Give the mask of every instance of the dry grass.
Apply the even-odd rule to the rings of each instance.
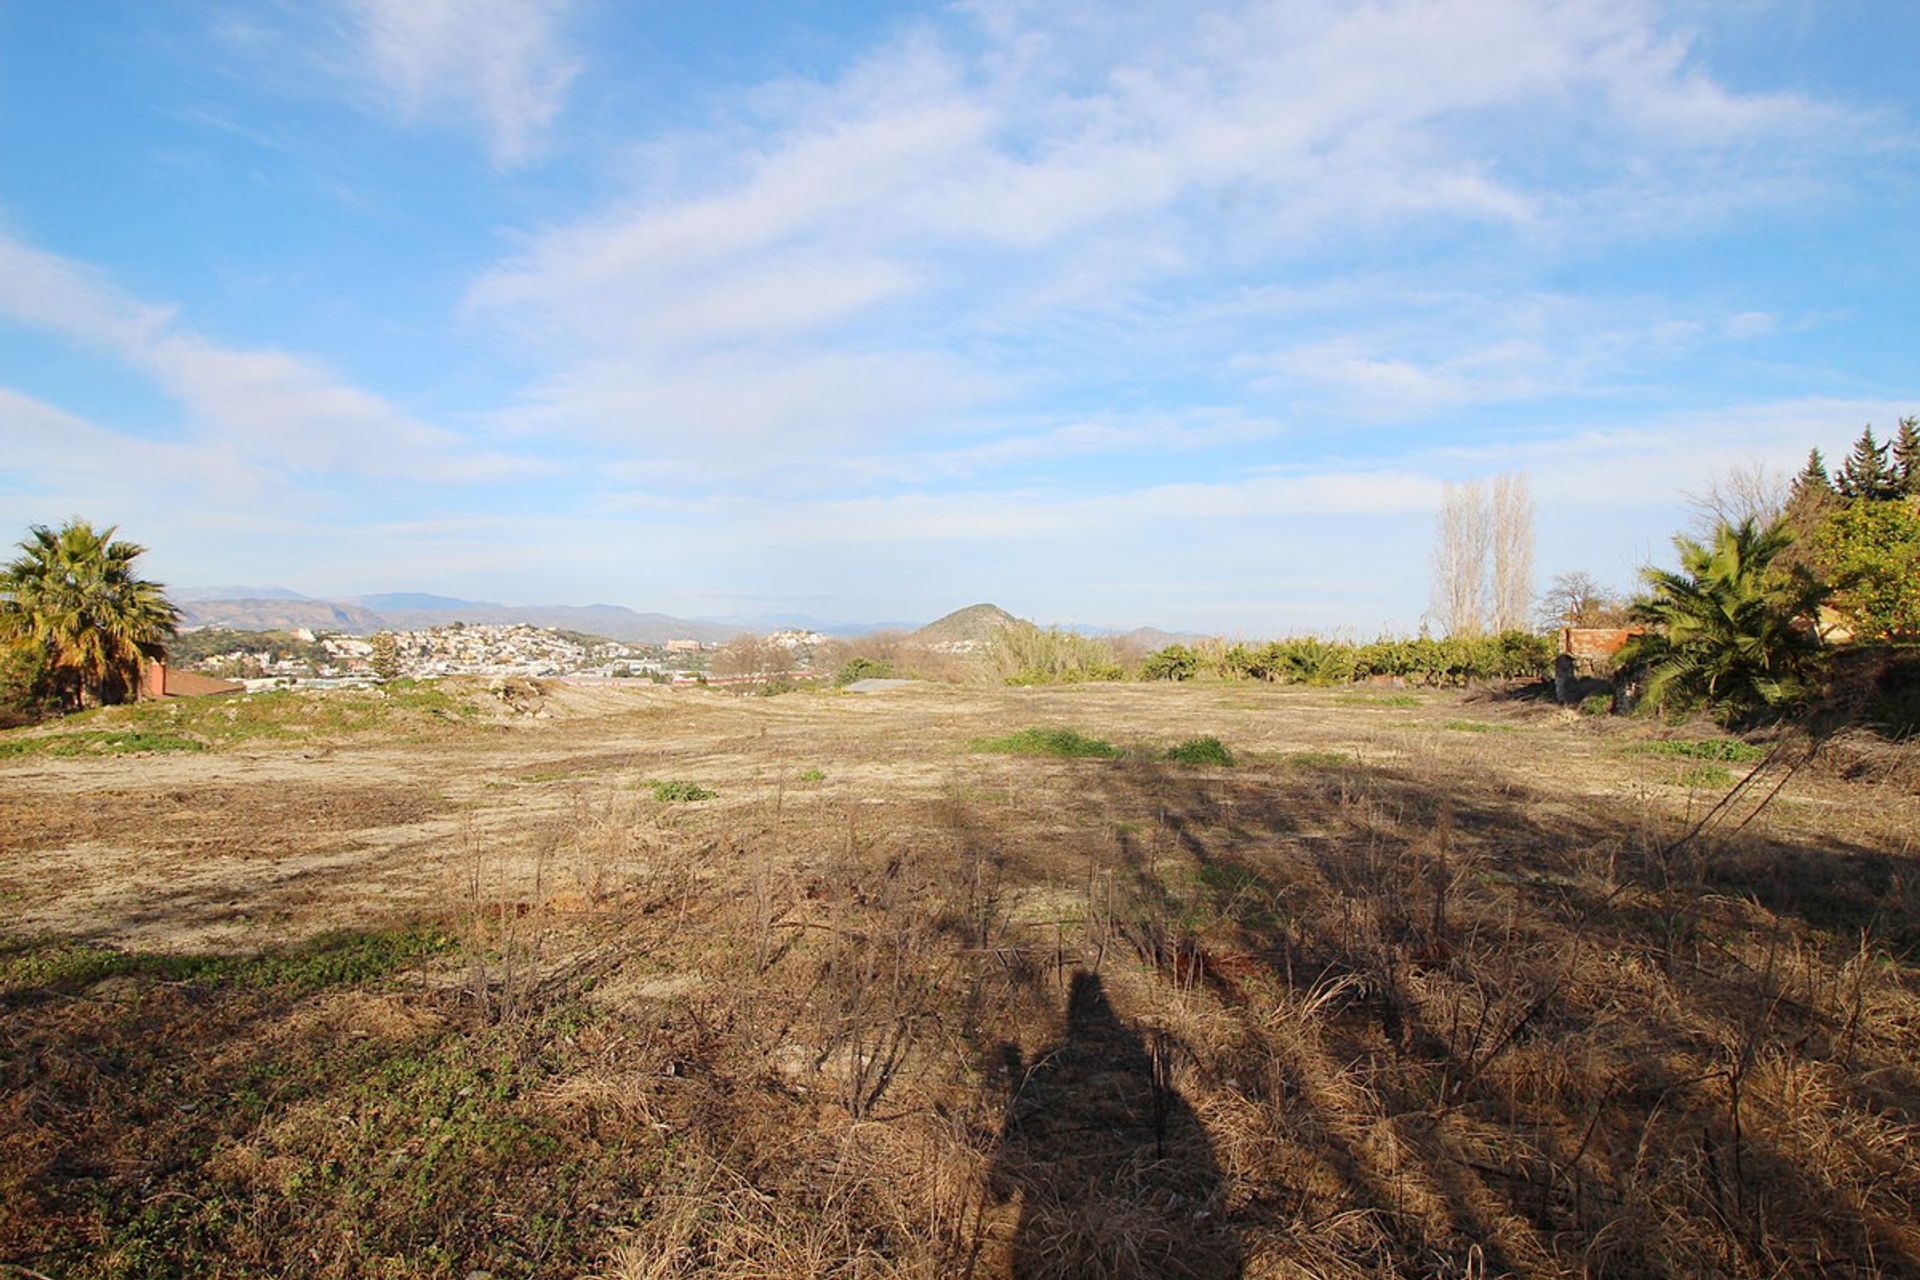
[[[1673,786],[1674,760],[1626,750],[1645,730],[1455,696],[1352,707],[1309,692],[1152,688],[726,698],[646,694],[517,727],[453,738],[428,766],[369,752],[344,762],[363,788],[438,799],[445,815],[400,866],[388,846],[301,909],[349,926],[404,912],[441,921],[452,950],[360,943],[353,962],[130,957],[101,945],[151,936],[134,903],[98,892],[80,851],[121,840],[132,858],[197,875],[212,831],[304,773],[338,786],[340,759],[169,757],[186,799],[164,837],[118,812],[130,791],[114,759],[37,762],[8,774],[19,912],[68,922],[53,938],[0,943],[0,1262],[63,1277],[207,1274],[641,1277],[1919,1275],[1920,893],[1910,860],[1916,798],[1887,767],[1862,777],[1828,757],[1789,776],[1783,752],[1721,797]],[[1131,749],[1114,759],[984,755],[967,746],[1036,723],[1072,723]],[[1164,759],[1164,745],[1204,735],[1233,743],[1237,769],[1195,769]],[[717,800],[663,806],[640,784],[665,775],[710,781]],[[314,821],[327,838],[368,840],[356,803]],[[56,918],[37,882],[58,871],[81,905]],[[252,911],[309,888],[237,881]],[[191,779],[218,781],[197,814]]]

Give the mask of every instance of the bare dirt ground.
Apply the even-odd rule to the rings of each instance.
[[[775,696],[557,685],[397,717],[223,740],[195,708],[206,751],[0,758],[0,1164],[0,1263],[61,1275],[1075,1275],[1920,1274],[1920,991],[1911,951],[1920,942],[1919,799],[1901,776],[1729,745],[1714,731],[1590,717],[1491,693],[1205,685],[1011,689],[947,686]],[[1029,727],[1070,727],[1121,752],[1081,759],[989,752],[982,743]],[[1166,749],[1204,734],[1223,741],[1234,765],[1181,765]],[[711,790],[690,803],[656,798],[661,782]]]
[[[528,875],[553,825],[574,822],[582,805],[643,791],[656,779],[687,779],[719,792],[698,811],[712,827],[780,800],[794,822],[839,825],[850,804],[864,826],[902,834],[924,824],[927,811],[956,796],[1007,797],[1030,790],[1034,763],[970,751],[969,742],[1035,724],[1066,724],[1124,745],[1163,747],[1203,733],[1222,737],[1253,771],[1331,766],[1336,753],[1370,766],[1468,770],[1525,793],[1534,811],[1601,802],[1621,811],[1686,814],[1718,798],[1721,788],[1687,785],[1687,761],[1628,754],[1649,729],[1454,694],[1274,689],[1257,686],[1100,686],[1008,690],[923,684],[876,694],[749,698],[701,692],[552,685],[538,712],[426,737],[373,734],[292,749],[278,742],[205,753],[0,762],[0,894],[12,929],[169,950],[249,948],[302,938],[325,928],[371,927],[447,906],[478,846]],[[1859,809],[1857,789],[1806,778],[1770,816],[1773,824],[1821,826],[1829,808]],[[1920,827],[1911,797],[1893,790],[1845,819],[1857,835],[1905,844]],[[1046,805],[1068,797],[1022,796],[1017,803]],[[1072,767],[1039,766],[1041,773],[1073,777]]]

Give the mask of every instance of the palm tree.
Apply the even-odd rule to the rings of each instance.
[[[1651,627],[1620,654],[1624,663],[1646,665],[1646,698],[1656,707],[1676,696],[1695,698],[1742,715],[1787,703],[1804,691],[1803,677],[1819,642],[1811,623],[1826,591],[1802,570],[1785,572],[1773,563],[1794,539],[1783,521],[1763,528],[1750,518],[1737,524],[1719,522],[1707,544],[1682,535],[1673,540],[1680,557],[1680,573],[1648,567],[1641,574],[1652,595],[1634,609],[1635,619]]]
[[[147,550],[138,544],[114,540],[115,526],[97,530],[87,521],[73,519],[57,532],[46,526],[30,526],[29,537],[17,545],[23,554],[0,571],[0,640],[38,653],[59,693],[69,705],[119,701],[138,689],[142,660],[164,656],[164,641],[175,632],[180,616],[157,583],[135,576],[133,562]]]

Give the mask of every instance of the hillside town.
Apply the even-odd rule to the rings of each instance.
[[[453,624],[432,628],[386,632],[372,637],[299,628],[283,632],[205,631],[183,635],[175,660],[190,669],[237,680],[249,688],[339,686],[371,683],[380,678],[429,678],[458,675],[673,680],[694,678],[707,669],[713,646],[691,639],[676,639],[659,646],[625,643],[591,635],[523,624]],[[390,645],[384,664],[380,650]]]

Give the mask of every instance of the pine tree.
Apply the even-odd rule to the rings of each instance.
[[[1920,419],[1909,416],[1900,420],[1898,432],[1893,441],[1891,450],[1894,467],[1896,487],[1901,497],[1920,497]]]
[[[1810,495],[1830,495],[1836,492],[1826,467],[1823,456],[1817,447],[1810,451],[1806,467],[1797,475],[1792,483],[1792,499],[1797,500]]]
[[[1871,501],[1885,500],[1897,496],[1898,478],[1889,463],[1887,444],[1876,442],[1870,425],[1865,428],[1841,471],[1838,483],[1839,492],[1847,498]]]

